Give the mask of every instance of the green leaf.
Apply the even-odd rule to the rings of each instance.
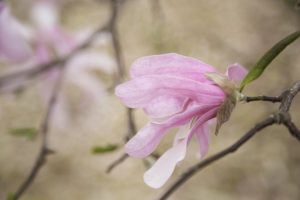
[[[17,136],[24,136],[30,138],[28,139],[32,139],[35,138],[36,134],[37,136],[38,130],[34,128],[20,128],[18,129],[12,129],[8,132],[12,135]]]
[[[92,149],[92,153],[95,154],[111,152],[117,149],[118,146],[117,145],[109,144],[105,146],[94,146]]]
[[[15,198],[15,194],[14,193],[10,193],[8,196],[7,200],[14,200]]]
[[[253,66],[247,75],[243,80],[240,87],[240,93],[246,85],[254,80],[255,80],[260,77],[260,76],[268,65],[272,62],[274,58],[290,44],[296,40],[300,35],[300,31],[297,31],[289,35],[280,41],[276,44],[262,56],[258,62]]]

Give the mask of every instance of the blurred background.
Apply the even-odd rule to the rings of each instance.
[[[84,63],[80,72],[73,72],[68,68],[64,82],[59,105],[50,124],[49,147],[56,152],[47,157],[47,161],[32,184],[21,199],[26,200],[50,200],[54,199],[75,200],[97,200],[101,199],[110,200],[155,199],[184,171],[199,161],[196,156],[198,152],[196,141],[192,140],[186,159],[176,168],[175,172],[165,186],[159,189],[152,189],[143,183],[143,175],[147,168],[143,159],[129,158],[107,175],[106,168],[124,153],[124,138],[127,131],[126,109],[109,88],[114,84],[114,74],[116,70],[116,63],[110,34],[101,34],[96,45],[86,50],[99,56],[97,63],[89,62],[89,68]],[[202,0],[127,0],[122,5],[117,22],[120,43],[127,74],[133,61],[142,56],[172,52],[194,57],[215,67],[221,72],[225,72],[228,65],[238,62],[249,69],[270,47],[284,37],[300,28],[300,13],[295,0],[212,0],[208,1]],[[288,133],[285,127],[275,125],[260,132],[239,150],[196,174],[169,198],[175,200],[213,199],[232,200],[268,199],[279,200],[300,200],[300,143]],[[0,199],[6,199],[9,193],[14,192],[27,176],[31,169],[38,154],[41,143],[41,136],[32,134],[20,135],[15,130],[26,128],[38,129],[45,116],[45,104],[43,100],[43,90],[47,90],[47,86],[41,86],[40,82],[48,78],[42,77],[21,90],[0,94]],[[291,45],[278,56],[260,78],[246,87],[243,93],[249,96],[263,95],[274,96],[279,95],[294,82],[300,79],[300,40]],[[92,30],[106,23],[110,16],[110,2],[106,0],[62,0],[57,2],[59,15],[57,20],[66,32],[83,38]],[[223,126],[218,136],[212,135],[208,156],[227,147],[238,139],[255,124],[273,113],[277,108],[277,104],[258,102],[239,104],[234,111],[230,121]],[[24,24],[34,27],[32,17],[33,8],[37,1],[27,0],[20,1],[10,0],[12,14]],[[172,144],[175,130],[171,130],[164,138],[155,152],[162,155]],[[295,99],[291,109],[292,120],[300,127],[300,94]],[[133,111],[136,126],[139,130],[147,121],[147,117],[140,108]],[[91,149],[95,146],[105,146],[110,144],[119,146],[115,151],[99,154],[92,153]],[[7,70],[10,66],[1,63],[1,72]],[[68,78],[68,71],[73,75]]]

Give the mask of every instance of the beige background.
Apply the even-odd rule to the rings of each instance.
[[[299,10],[295,10],[291,1],[275,0],[186,0],[160,0],[160,11],[154,10],[151,0],[129,0],[124,6],[118,22],[121,43],[127,69],[136,58],[147,55],[174,52],[200,59],[224,73],[228,65],[237,62],[249,69],[267,49],[282,38],[300,27],[300,19]],[[198,148],[194,139],[189,147],[187,157],[178,167],[166,186],[157,190],[147,187],[143,182],[142,177],[146,169],[141,159],[129,158],[109,175],[104,172],[110,163],[123,154],[123,138],[126,131],[125,109],[119,100],[112,94],[102,92],[102,99],[94,104],[87,111],[75,110],[73,120],[62,131],[53,124],[50,134],[50,146],[57,153],[50,156],[34,182],[23,197],[22,200],[82,200],[110,200],[155,199],[183,172],[198,161],[196,155]],[[228,200],[272,199],[277,200],[300,200],[300,143],[290,136],[285,128],[275,125],[261,132],[237,152],[212,165],[196,175],[169,198],[175,200],[217,199]],[[38,127],[43,118],[44,110],[36,88],[33,84],[19,96],[5,94],[0,96],[0,199],[5,199],[9,193],[14,191],[29,172],[38,153],[40,142],[40,137],[34,140],[13,136],[7,133],[13,127]],[[300,41],[298,40],[285,50],[271,65],[260,79],[247,86],[243,92],[247,95],[278,95],[300,77]],[[222,129],[217,137],[213,135],[208,155],[218,151],[233,143],[256,123],[270,115],[276,110],[277,105],[263,102],[243,103],[237,106],[230,121]],[[62,23],[70,29],[74,30],[105,22],[109,15],[108,2],[91,0],[73,1],[62,1]],[[120,148],[116,152],[100,155],[94,155],[89,151],[93,145],[104,145],[109,143],[119,144]],[[14,13],[26,21],[30,6],[29,1],[12,1]],[[291,112],[295,123],[300,127],[300,94],[294,101]],[[171,130],[163,139],[156,152],[162,153],[171,146],[173,135]],[[148,121],[142,110],[137,109],[134,114],[139,129]],[[108,86],[112,78],[99,74],[99,83]],[[76,95],[66,85],[65,89],[76,108]],[[109,42],[100,50],[112,53]]]

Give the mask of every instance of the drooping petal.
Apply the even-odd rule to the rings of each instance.
[[[144,178],[145,183],[151,187],[156,188],[160,187],[166,182],[173,172],[177,164],[178,163],[183,160],[186,154],[186,149],[191,137],[196,130],[205,123],[208,125],[208,121],[216,115],[217,108],[214,108],[200,116],[193,128],[190,129],[190,122],[180,128],[176,135],[174,142],[173,147],[163,154],[151,168],[145,173]],[[207,146],[206,149],[207,151]]]
[[[210,129],[208,123],[204,123],[204,124],[200,126],[195,130],[195,134],[199,145],[200,153],[200,158],[204,157],[204,156],[207,152],[210,141]]]
[[[228,68],[226,74],[231,79],[236,82],[238,82],[242,81],[244,77],[248,74],[248,71],[242,66],[236,63],[237,64],[234,64],[229,67]]]
[[[145,126],[132,138],[129,141],[125,146],[125,150],[127,154],[134,157],[141,158],[147,156],[152,153],[157,146],[161,139],[164,133],[167,129],[167,125],[162,125],[150,123],[149,123]]]
[[[177,163],[183,160],[186,154],[187,145],[187,141],[189,130],[189,124],[187,124],[179,129],[178,134],[177,132],[178,141],[177,143],[160,157],[156,162],[144,175],[144,182],[149,186],[153,188],[160,188],[169,178],[173,172],[175,168]]]
[[[200,103],[205,104],[209,104],[218,103],[222,102],[226,95],[218,86],[203,83],[184,78],[164,75],[150,75],[137,78],[130,81],[122,84],[117,87],[114,93],[121,99],[123,103],[130,107],[144,107],[148,105],[151,100],[158,96],[164,95],[168,95],[176,97],[188,97]]]
[[[168,54],[156,55],[143,57],[136,60],[132,65],[130,72],[131,78],[134,78],[147,75],[169,75],[187,78],[192,80],[211,83],[211,81],[206,79],[203,74],[206,72],[215,72],[216,70],[211,66],[196,59],[189,57],[184,56],[174,53],[170,53]]]
[[[200,155],[199,153],[199,158],[201,158],[205,156],[208,150],[208,148],[210,141],[210,126],[215,123],[216,123],[216,118],[213,118],[211,119],[199,126],[195,130],[196,139],[197,139],[199,145]]]
[[[31,50],[29,46],[18,30],[18,26],[15,25],[17,24],[16,19],[15,19],[11,16],[10,11],[8,7],[4,2],[0,2],[0,51],[0,55],[4,55],[7,59],[17,61],[22,61],[29,57],[31,53]]]
[[[183,98],[168,96],[166,96],[162,95],[164,96],[159,96],[155,98],[146,106],[144,110],[147,115],[151,118],[166,118],[171,116],[175,114],[183,111],[188,99],[183,97]]]

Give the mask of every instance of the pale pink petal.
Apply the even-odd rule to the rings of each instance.
[[[31,18],[33,22],[34,22],[37,29],[45,31],[50,30],[58,23],[58,11],[54,1],[38,1],[36,2],[35,2],[30,13],[31,13]]]
[[[204,72],[215,72],[216,70],[212,67],[194,58],[188,57],[173,53],[168,53],[170,54],[156,55],[143,57],[136,60],[132,65],[130,72],[131,78],[134,78],[147,75],[169,75],[187,78],[197,81],[212,83],[211,81],[204,77]]]
[[[9,8],[8,8],[4,2],[0,2],[1,9],[0,10],[0,55],[4,55],[7,59],[18,61],[22,61],[29,57],[31,53],[31,50],[29,46],[18,30],[18,28],[16,25],[16,19],[15,19],[11,16]]]
[[[177,163],[183,160],[186,154],[187,144],[187,140],[189,132],[189,124],[187,124],[179,129],[179,130],[176,137],[178,138],[176,144],[162,155],[156,162],[144,175],[144,182],[149,186],[153,188],[160,188],[169,178],[173,172],[175,168]]]
[[[76,47],[76,43],[73,37],[60,27],[58,26],[56,26],[52,28],[52,30],[47,33],[49,38],[50,38],[52,43],[55,48],[56,52],[60,55],[63,56],[69,53]]]
[[[150,105],[146,106],[144,110],[147,115],[151,118],[164,118],[169,117],[175,114],[183,111],[188,100],[187,98],[183,98],[167,96],[157,96],[159,97],[153,99],[149,104]]]
[[[149,123],[144,127],[126,144],[125,149],[126,153],[134,157],[144,157],[148,155],[154,151],[165,132],[170,128],[173,127],[181,126],[188,123],[194,115],[203,115],[205,118],[207,112],[213,110],[217,106],[207,105],[199,105],[196,107],[191,107],[186,111],[181,114],[176,115],[168,120],[161,124],[153,123]],[[204,118],[207,120],[209,119]]]
[[[35,55],[38,62],[41,64],[47,63],[50,59],[50,53],[45,44],[41,42],[37,45]]]
[[[188,97],[200,103],[207,104],[219,103],[222,102],[226,95],[218,86],[214,85],[207,84],[179,77],[170,76],[162,75],[150,75],[134,79],[128,82],[122,84],[117,87],[115,91],[116,96],[117,96],[121,99],[123,103],[130,107],[144,107],[148,105],[151,100],[158,96],[163,95],[168,95],[176,97]]]
[[[173,147],[163,154],[152,167],[145,173],[144,178],[145,183],[151,187],[155,188],[159,188],[166,182],[173,172],[177,164],[184,159],[186,152],[187,146],[191,137],[196,130],[204,124],[208,125],[208,121],[215,116],[218,108],[214,108],[200,116],[196,123],[192,129],[190,129],[190,123],[187,123],[185,126],[181,127],[176,135],[174,142]],[[203,150],[207,151],[208,145],[207,141],[203,141],[206,145]]]
[[[248,74],[248,71],[242,66],[236,63],[237,64],[232,65],[229,67],[228,68],[226,74],[231,79],[236,82],[238,82],[242,81],[244,77]]]
[[[190,141],[191,138],[198,128],[198,127],[203,125],[203,123],[206,123],[211,124],[211,121],[213,121],[217,114],[217,112],[219,108],[220,107],[214,107],[212,108],[206,112],[201,116],[199,118],[195,123],[192,128],[190,133],[188,141]]]
[[[153,121],[156,123],[165,124],[170,126],[168,127],[172,127],[181,126],[187,123],[194,117],[201,116],[212,109],[220,107],[219,106],[219,104],[213,105],[208,105],[198,104],[194,102],[190,102],[192,103],[189,103],[186,109],[181,113],[179,113],[163,121],[164,120],[158,121]]]
[[[204,123],[204,124],[199,126],[195,131],[195,134],[199,145],[200,151],[200,158],[204,156],[207,152],[210,141],[210,128],[208,124],[209,123]]]
[[[168,128],[164,125],[160,125],[151,123],[149,123],[141,129],[125,146],[125,150],[127,154],[134,157],[141,158],[147,156],[152,153],[157,146],[161,139],[164,133],[167,129]]]
[[[116,70],[116,64],[114,60],[111,56],[107,54],[102,52],[92,51],[85,51],[79,53],[69,61],[69,65],[73,68],[69,70],[73,71],[80,72],[80,73],[84,71],[86,72],[90,70],[99,70],[105,73],[109,74],[113,74]]]

